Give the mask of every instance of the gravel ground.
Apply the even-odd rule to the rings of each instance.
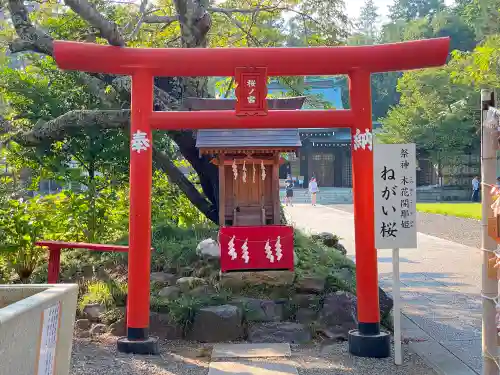
[[[480,221],[471,219],[468,219],[442,215],[417,212],[417,217],[418,223],[417,230],[422,233],[434,236],[462,244],[468,246],[480,248],[481,236],[481,230]],[[347,212],[353,212],[353,205],[349,204],[340,205],[339,204],[327,206]]]
[[[103,337],[97,341],[86,339],[75,339],[73,349],[71,375],[97,375],[104,374],[139,375],[204,375],[208,374],[209,357],[211,349],[209,345],[197,344],[182,342],[171,342],[162,346],[160,356],[148,356],[128,355],[116,352],[116,339],[111,337]],[[305,346],[296,346],[292,348],[292,357],[288,359],[273,359],[273,361],[288,363],[296,367],[300,375],[437,375],[434,371],[428,367],[419,356],[410,352],[404,344],[404,364],[400,366],[394,365],[392,358],[382,359],[372,359],[352,357],[348,353],[347,342],[324,345],[318,343]],[[263,359],[255,359],[251,362],[259,362]]]
[[[75,338],[73,342],[72,359],[70,375],[103,375],[108,374],[131,375],[206,375],[208,371],[209,359],[205,354],[203,345],[194,346],[187,343],[171,342],[162,346],[160,356],[146,356],[117,353],[116,348],[116,337],[102,336],[96,340]]]

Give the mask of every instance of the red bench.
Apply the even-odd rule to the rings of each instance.
[[[128,246],[116,245],[98,244],[74,242],[46,241],[37,241],[36,245],[48,248],[50,252],[49,256],[48,275],[48,283],[53,284],[58,282],[60,270],[60,257],[62,249],[86,249],[92,251],[98,251],[103,252],[107,251],[114,252],[128,252]]]

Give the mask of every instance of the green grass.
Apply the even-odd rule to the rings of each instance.
[[[481,220],[481,203],[417,203],[417,211],[421,212],[451,216]]]

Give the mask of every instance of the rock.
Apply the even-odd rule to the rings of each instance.
[[[154,336],[158,336],[162,340],[168,339],[171,340],[177,340],[183,338],[183,327],[179,324],[168,314],[150,312],[150,331]]]
[[[295,285],[296,290],[307,293],[315,293],[319,294],[324,291],[325,287],[326,278],[317,276],[305,276],[298,280]]]
[[[90,330],[89,332],[91,336],[94,336],[101,335],[107,332],[107,326],[104,324],[95,324]]]
[[[332,333],[333,337],[339,339],[347,339],[349,331],[356,328],[357,324],[357,316],[356,305],[357,301],[356,296],[348,292],[339,291],[334,293],[328,294],[325,298],[323,307],[320,312],[319,317],[319,324],[325,329]]]
[[[190,266],[184,266],[186,267],[182,267],[179,271],[178,274],[182,276],[183,277],[191,277],[193,274],[195,270],[195,268]]]
[[[84,330],[85,331],[90,329],[91,328],[91,324],[90,320],[86,319],[77,319],[75,323],[75,327],[80,330]]]
[[[248,341],[255,343],[304,343],[311,340],[311,331],[304,325],[299,323],[285,322],[268,322],[264,323],[257,323],[250,326],[248,332]]]
[[[242,323],[242,313],[239,307],[232,305],[222,305],[220,306],[213,306],[201,308],[195,315],[193,324],[188,335],[188,339],[203,342],[212,342],[231,341],[239,339],[244,336],[244,331]]]
[[[170,286],[175,285],[175,284],[177,280],[177,276],[173,274],[169,273],[159,272],[153,272],[155,273],[151,273],[150,278],[151,282],[153,282],[161,284],[166,286]]]
[[[225,285],[229,284],[238,285],[243,287],[247,284],[256,285],[261,285],[263,284],[273,286],[286,286],[292,284],[295,276],[294,272],[286,271],[263,271],[261,272],[232,272],[223,274],[221,278],[221,283]]]
[[[83,278],[88,280],[93,278],[94,274],[93,266],[91,265],[84,265],[82,268],[82,270]]]
[[[213,267],[210,265],[203,265],[195,270],[194,275],[194,276],[202,278],[208,277],[207,278],[211,275],[213,271]]]
[[[177,280],[176,285],[180,288],[181,292],[187,292],[192,289],[193,289],[198,286],[207,284],[206,283],[204,279],[196,277],[187,276],[185,277],[181,277],[181,278]]]
[[[80,331],[76,333],[76,336],[79,338],[89,338],[91,336],[89,331]]]
[[[166,299],[171,300],[178,298],[180,294],[180,288],[175,286],[168,286],[163,288],[159,291],[158,296]]]
[[[317,311],[307,308],[299,308],[296,313],[296,321],[303,324],[309,324],[315,321],[317,317]]]
[[[279,304],[271,300],[267,300],[251,298],[242,297],[230,303],[236,305],[242,308],[245,320],[252,322],[261,322],[280,321],[283,316],[283,304]]]
[[[300,294],[295,294],[292,298],[292,303],[298,307],[301,308],[308,308],[317,307],[319,303],[319,296],[314,294],[302,294],[298,293]]]
[[[237,277],[235,277],[231,274],[225,274],[220,276],[220,284],[223,288],[228,289],[235,293],[237,293],[241,291],[246,285],[246,281],[241,278]]]
[[[345,256],[347,255],[347,250],[342,244],[338,243],[333,247],[340,252]]]
[[[381,288],[379,286],[379,304],[381,320],[389,316],[393,307],[393,301],[391,297]]]
[[[199,243],[196,250],[197,252],[200,256],[204,256],[215,257],[220,258],[220,247],[218,243],[214,240],[212,239],[205,239]]]
[[[96,278],[99,280],[105,281],[109,281],[111,280],[111,276],[110,276],[108,271],[103,267],[99,267],[96,271]]]
[[[216,293],[216,291],[212,286],[206,285],[201,285],[194,288],[188,292],[189,295],[195,297],[209,296],[215,293]]]
[[[325,232],[321,232],[323,233],[316,234],[311,236],[313,240],[319,241],[328,247],[335,247],[338,243],[339,238],[335,235],[331,233]]]
[[[99,316],[106,311],[106,307],[104,305],[100,304],[87,304],[83,309],[83,316],[93,322],[95,322],[99,321]]]
[[[109,331],[111,335],[116,336],[126,336],[127,333],[126,322],[124,318],[123,318],[113,323],[109,326]]]

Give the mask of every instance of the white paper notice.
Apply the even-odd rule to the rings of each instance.
[[[417,248],[416,211],[416,151],[415,144],[375,144],[374,149],[374,195],[375,225],[375,245],[377,249]]]
[[[59,326],[60,303],[57,304],[45,309],[42,315],[43,322],[41,336],[41,340],[37,375],[53,375],[55,368],[55,357],[57,341],[57,337]]]

